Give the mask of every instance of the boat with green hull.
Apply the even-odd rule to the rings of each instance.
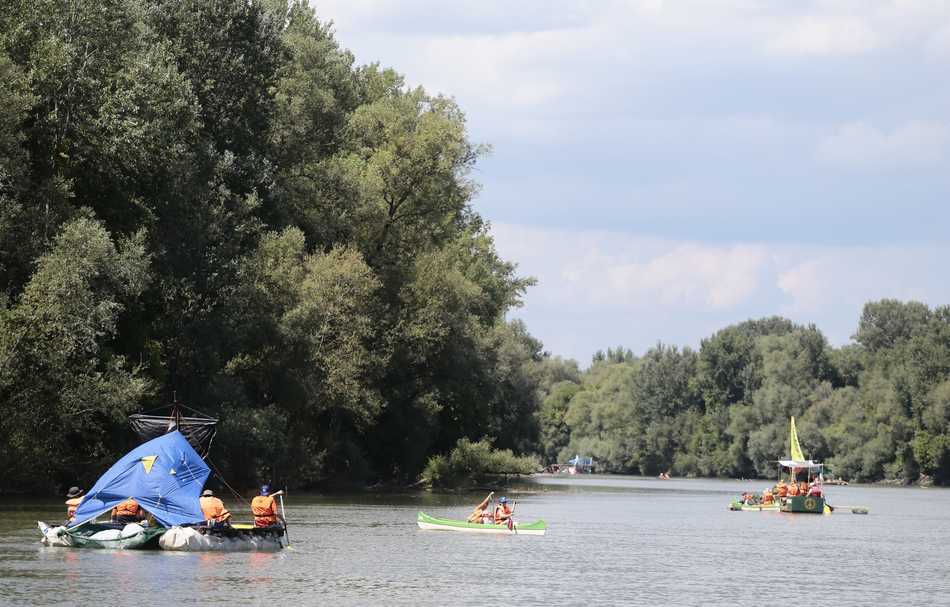
[[[490,524],[472,523],[465,521],[433,517],[420,511],[417,516],[417,523],[420,529],[431,530],[458,531],[462,532],[496,534],[531,535],[545,535],[546,524],[542,519],[531,523],[521,523],[513,522],[511,529],[505,524]]]
[[[774,491],[771,487],[763,491],[761,498],[757,494],[745,493],[742,498],[731,503],[729,509],[733,511],[761,512],[766,511],[802,514],[831,514],[832,510],[825,502],[823,488],[823,478],[824,464],[805,459],[798,439],[794,416],[790,420],[790,431],[789,438],[790,458],[777,461],[779,482]],[[790,485],[785,484],[784,477],[788,477]],[[802,493],[798,493],[799,479]],[[788,485],[792,490],[785,491]]]

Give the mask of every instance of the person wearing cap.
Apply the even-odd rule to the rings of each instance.
[[[228,524],[232,514],[226,509],[223,503],[219,498],[215,497],[212,490],[207,489],[202,492],[199,502],[202,512],[209,526],[219,526]]]
[[[513,513],[509,505],[506,497],[500,497],[494,512],[494,524],[500,524],[507,523]]]
[[[73,486],[68,491],[66,495],[67,499],[65,503],[67,507],[67,520],[70,522],[74,520],[76,511],[78,507],[81,503],[84,497],[83,492],[79,487]]]
[[[261,486],[260,495],[254,497],[251,503],[252,514],[255,516],[255,527],[267,527],[276,525],[278,520],[283,521],[283,519],[278,512],[276,500],[270,494],[270,486],[266,484]]]

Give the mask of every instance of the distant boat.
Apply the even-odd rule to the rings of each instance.
[[[747,500],[736,500],[730,504],[730,510],[739,511],[779,511],[789,513],[831,514],[831,510],[825,503],[824,495],[822,489],[824,464],[805,459],[799,443],[794,417],[790,417],[790,458],[778,461],[778,473],[780,480],[785,473],[796,482],[799,475],[804,474],[809,487],[814,481],[819,488],[819,495],[800,495],[780,497],[769,492],[772,501],[767,503],[751,503]]]
[[[593,457],[583,457],[576,454],[572,459],[568,460],[566,466],[569,474],[589,474],[593,473],[595,467]]]
[[[419,528],[425,530],[437,530],[489,534],[522,535],[545,535],[546,523],[542,519],[531,523],[520,523],[514,522],[510,529],[507,524],[492,524],[472,523],[460,520],[436,518],[420,511],[417,516],[417,523]]]

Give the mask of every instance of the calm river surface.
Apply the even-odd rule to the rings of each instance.
[[[519,521],[547,520],[547,536],[486,536],[418,530],[415,520],[417,510],[461,519],[482,495],[368,494],[341,496],[297,495],[286,501],[292,547],[280,553],[217,553],[115,552],[41,547],[35,521],[62,517],[61,501],[0,500],[0,604],[7,605],[202,605],[206,604],[303,606],[308,605],[756,605],[805,603],[823,605],[950,605],[950,490],[863,486],[829,487],[829,503],[869,507],[870,515],[837,514],[824,516],[729,512],[726,504],[744,489],[762,489],[766,483],[594,476],[581,478],[543,477],[512,492]],[[236,514],[246,510],[232,500],[225,501]]]

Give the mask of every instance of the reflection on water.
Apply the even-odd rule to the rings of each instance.
[[[547,536],[487,536],[417,530],[414,514],[421,509],[437,516],[463,517],[483,495],[425,493],[292,496],[287,502],[292,547],[279,553],[195,553],[82,551],[39,546],[35,520],[62,517],[59,501],[0,500],[0,604],[73,605],[83,599],[108,604],[155,605],[344,605],[389,604],[437,605],[548,604],[697,604],[760,605],[803,599],[828,605],[950,605],[950,490],[854,486],[829,488],[829,503],[870,508],[870,516],[843,514],[828,516],[728,512],[728,501],[746,489],[761,490],[767,483],[593,476],[576,478],[548,477],[511,489],[520,520],[546,519]]]

